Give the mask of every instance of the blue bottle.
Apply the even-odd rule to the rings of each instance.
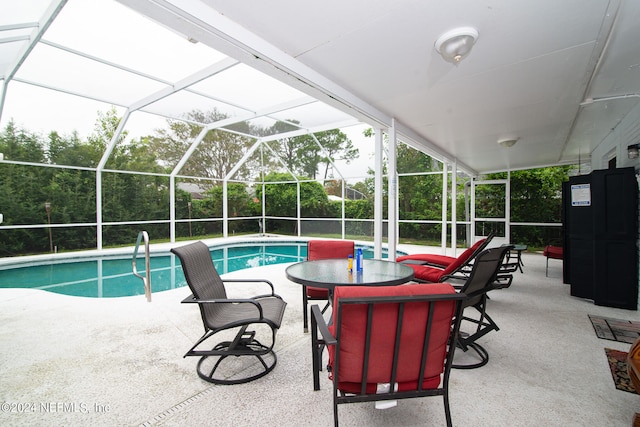
[[[356,252],[356,269],[358,272],[362,272],[363,270],[363,253],[361,248],[358,248]]]

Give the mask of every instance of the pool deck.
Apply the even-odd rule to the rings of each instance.
[[[259,380],[243,385],[219,386],[203,382],[194,371],[197,359],[181,357],[203,332],[198,308],[179,303],[190,292],[185,288],[155,293],[150,304],[143,296],[103,299],[65,296],[37,290],[0,289],[0,425],[60,425],[71,426],[102,425],[332,426],[331,383],[323,374],[320,391],[312,391],[310,335],[302,333],[301,286],[286,280],[284,270],[289,263],[232,272],[224,277],[261,277],[271,279],[288,305],[276,345],[278,363],[274,371]],[[487,310],[502,329],[480,339],[492,358],[486,366],[473,370],[453,370],[451,378],[451,406],[454,425],[509,426],[578,426],[591,425],[630,426],[634,411],[640,411],[640,396],[614,389],[604,347],[627,351],[630,344],[597,339],[587,314],[640,321],[640,312],[595,306],[591,302],[569,296],[569,286],[561,283],[561,262],[550,262],[549,277],[545,277],[545,258],[539,254],[524,253],[524,274],[516,273],[512,287],[492,292]],[[340,405],[342,425],[445,425],[441,397],[405,400],[393,409],[373,410],[373,404]],[[427,249],[404,245],[400,248],[410,253],[423,252]],[[459,351],[456,362],[470,356]]]

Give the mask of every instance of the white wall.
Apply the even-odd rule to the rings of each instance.
[[[634,167],[636,171],[636,178],[640,172],[640,157],[635,159],[629,159],[627,155],[627,145],[640,144],[640,104],[638,104],[620,123],[592,152],[591,157],[592,169],[606,169],[610,153],[615,150],[617,161],[617,167]],[[636,307],[640,310],[640,296]],[[640,250],[638,263],[640,264]],[[640,248],[640,239],[637,243]],[[640,237],[640,229],[638,234]]]
[[[640,143],[640,102],[630,112],[620,123],[616,128],[612,130],[609,134],[591,153],[591,162],[592,170],[601,169],[606,169],[609,158],[609,154],[614,150],[617,160],[617,167],[634,167],[638,172],[640,169],[640,157],[635,159],[628,159],[627,150],[628,145]]]

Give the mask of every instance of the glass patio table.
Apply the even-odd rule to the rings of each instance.
[[[355,260],[353,272],[348,271],[348,259],[324,259],[299,262],[286,268],[286,277],[293,282],[308,286],[328,289],[331,293],[336,286],[352,286],[356,285],[371,286],[393,286],[405,283],[414,278],[414,270],[403,264],[385,260],[363,259],[363,271],[359,272],[355,271]]]

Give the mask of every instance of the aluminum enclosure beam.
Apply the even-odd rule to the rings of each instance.
[[[196,40],[239,60],[278,80],[375,127],[389,128],[393,125],[401,139],[414,147],[424,151],[442,161],[454,161],[455,157],[406,126],[374,107],[344,88],[237,24],[200,1],[194,0],[117,0],[121,3],[193,40]],[[477,175],[477,172],[458,161],[458,167],[471,175]]]

